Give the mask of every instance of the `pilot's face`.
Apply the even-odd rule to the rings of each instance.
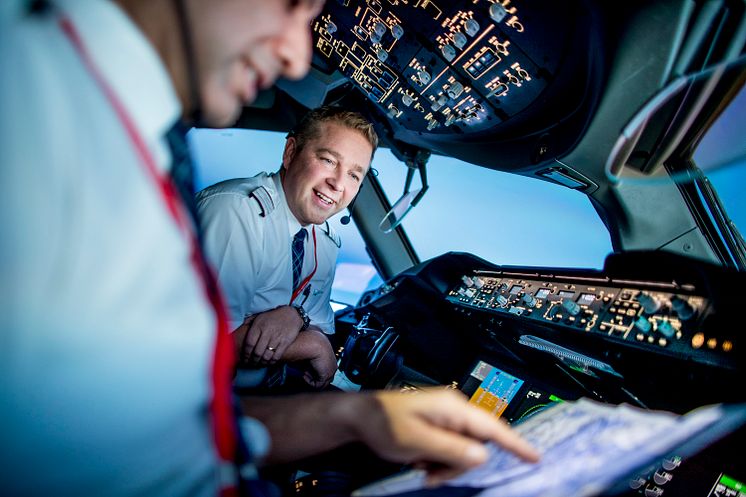
[[[188,9],[196,53],[196,69],[200,84],[203,119],[207,124],[218,127],[231,125],[235,122],[243,105],[254,100],[259,89],[269,88],[279,76],[297,80],[305,75],[310,65],[311,55],[310,22],[319,14],[324,0],[301,0],[294,2],[287,0],[189,0]]]
[[[292,137],[287,140],[283,157],[283,165],[284,171],[283,186],[290,210],[302,225],[319,224],[348,206],[357,193],[369,167],[373,150],[372,146],[361,132],[334,122],[321,122],[318,137],[306,141],[301,150],[296,149],[296,140]]]

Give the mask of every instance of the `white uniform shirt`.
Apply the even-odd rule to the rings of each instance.
[[[8,8],[0,12],[0,326],[0,480],[7,495],[165,495],[214,496],[217,490],[217,465],[209,419],[210,373],[215,336],[215,319],[190,260],[190,246],[173,221],[152,178],[148,175],[113,109],[59,25],[57,12],[19,18]],[[162,174],[167,174],[171,158],[163,135],[181,113],[178,100],[159,56],[127,16],[114,3],[98,0],[61,0],[53,2],[72,20],[93,60],[124,106]]]
[[[232,329],[238,327],[246,316],[289,304],[292,294],[292,241],[301,226],[289,210],[279,174],[262,173],[254,177],[224,181],[199,192],[197,196],[199,215],[203,231],[203,243],[208,260],[213,264],[224,292],[230,315]],[[330,304],[331,287],[333,283],[339,240],[326,223],[315,227],[316,241],[317,268],[311,280],[308,295],[301,293],[293,303],[302,304],[309,315],[312,324],[319,326],[326,334],[334,333],[334,314]],[[313,227],[309,226],[304,248],[304,259],[300,280],[304,280],[314,269],[314,243],[312,233]]]

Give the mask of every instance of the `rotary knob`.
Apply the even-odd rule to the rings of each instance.
[[[688,301],[678,296],[675,296],[670,299],[672,309],[678,316],[682,321],[686,321],[692,318],[696,313],[695,309],[691,305]]]
[[[651,295],[647,293],[641,293],[637,298],[642,308],[644,313],[650,315],[655,313],[659,310],[661,306],[661,302],[657,299]]]

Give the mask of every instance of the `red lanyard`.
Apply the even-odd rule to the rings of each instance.
[[[290,305],[295,301],[298,296],[309,283],[311,279],[314,275],[317,269],[317,242],[316,238],[315,225],[312,228],[312,236],[314,244],[314,267],[312,271],[306,278],[302,280],[298,287],[293,291],[290,301]]]
[[[221,461],[221,474],[225,474],[225,469],[233,468],[237,446],[237,437],[231,398],[231,385],[234,362],[234,351],[224,301],[214,276],[204,261],[198,241],[180,197],[169,176],[159,174],[154,159],[124,106],[96,66],[71,21],[66,16],[59,20],[61,28],[79,54],[84,65],[112,107],[125,130],[138,156],[143,167],[156,186],[172,218],[191,246],[191,264],[202,283],[206,298],[215,312],[217,333],[211,371],[212,381],[212,397],[210,402],[214,439],[217,451]],[[220,495],[225,497],[237,495],[235,478],[226,478],[227,481],[220,481]]]

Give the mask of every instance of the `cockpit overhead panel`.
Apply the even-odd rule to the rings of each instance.
[[[494,137],[505,123],[531,119],[523,134],[543,132],[584,105],[591,90],[587,79],[595,60],[591,57],[576,57],[579,51],[587,55],[595,27],[580,26],[588,12],[580,2],[542,2],[542,8],[526,9],[520,0],[453,2],[426,0],[346,0],[331,3],[313,25],[316,67],[329,73],[337,70],[346,76],[371,102],[409,144],[413,137],[450,139],[454,136]],[[547,100],[552,96],[562,95],[551,106]]]

